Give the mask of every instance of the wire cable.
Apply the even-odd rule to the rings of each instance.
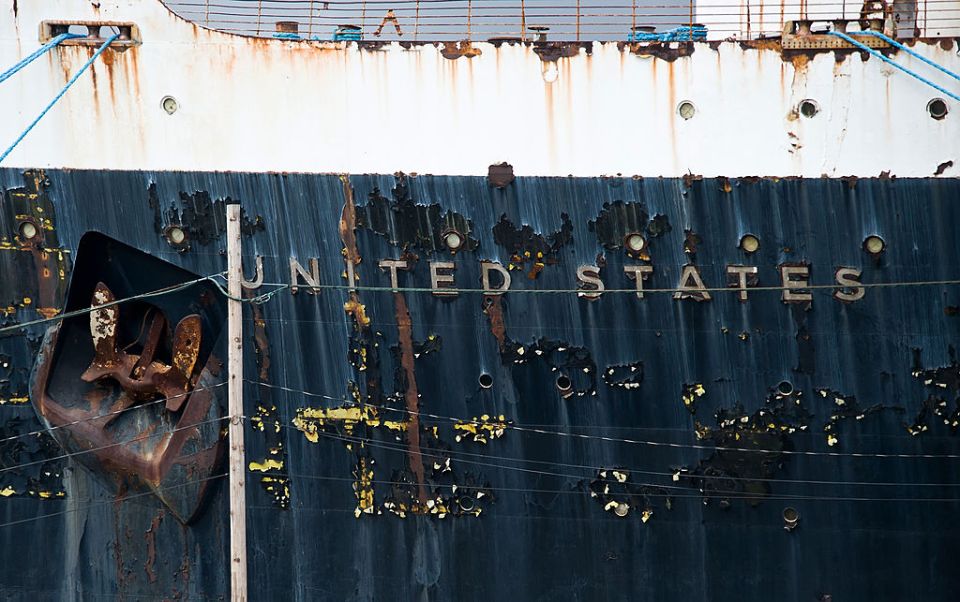
[[[773,454],[837,457],[920,459],[960,459],[960,454],[912,454],[808,451],[804,450],[776,450],[757,448],[746,448],[677,443],[612,437],[555,431],[512,424],[502,424],[505,429],[584,439],[593,439],[611,442],[661,447],[715,451],[743,452]],[[359,403],[351,399],[319,394],[249,379],[244,379],[249,383],[282,390],[304,396],[321,398],[357,406],[365,406],[384,411],[403,412],[434,419],[480,425],[484,423],[474,420],[469,420],[419,411],[412,412],[404,408],[392,408],[365,403]]]
[[[134,408],[126,408],[121,410],[117,410],[93,417],[81,419],[65,423],[64,424],[18,434],[0,439],[0,443],[4,443],[10,441],[26,437],[47,434],[52,431],[87,422],[101,420],[105,418],[123,413]],[[142,408],[165,402],[171,400],[189,396],[198,391],[210,390],[227,385],[226,381],[206,387],[197,387],[187,392],[139,404],[135,408]]]
[[[58,460],[71,458],[82,455],[150,439],[154,437],[171,435],[177,432],[194,428],[208,424],[232,419],[231,415],[202,421],[183,426],[179,426],[168,431],[159,431],[149,434],[140,434],[130,439],[115,442],[107,445],[85,449],[74,452],[46,458],[30,462],[7,466],[0,467],[0,474],[32,466],[41,465]]]
[[[158,487],[154,490],[138,493],[90,504],[87,504],[57,512],[44,514],[29,518],[0,523],[0,528],[23,524],[46,518],[64,515],[89,509],[95,507],[106,505],[111,505],[129,500],[156,494],[157,491],[164,491],[186,487],[194,484],[201,483],[225,477],[227,473],[191,480],[187,482],[174,485]]]
[[[75,74],[71,78],[64,87],[54,98],[41,112],[37,117],[0,156],[0,164],[6,158],[65,94],[70,88],[79,78],[96,60],[119,36],[119,34],[114,34],[103,43]]]
[[[318,431],[317,435],[395,452],[445,460],[450,458],[445,454],[456,453],[448,450],[443,454],[409,449],[405,446],[390,445],[367,438],[352,436],[344,436]],[[539,475],[584,480],[587,476],[497,464],[459,458],[454,458],[457,462]],[[796,494],[775,494],[767,495],[709,490],[700,487],[701,491],[709,498],[711,493],[716,493],[715,497],[729,497],[736,495],[751,499],[769,499],[772,495],[789,496],[785,499],[832,499],[821,496],[811,496]],[[918,501],[927,500],[960,502],[960,497],[948,498],[907,498],[839,497],[834,500],[844,499],[852,501]],[[595,471],[604,470],[621,470],[632,473],[637,472],[625,467],[621,468],[572,465],[563,463],[541,462],[552,465]],[[690,487],[641,482],[632,485],[651,487],[668,490],[690,491]],[[476,454],[469,454],[511,461],[531,461]],[[736,481],[738,477],[721,477],[726,481]],[[745,481],[762,481],[764,480],[741,477]],[[696,475],[692,479],[701,479],[710,475]],[[595,474],[590,478],[596,478]]]

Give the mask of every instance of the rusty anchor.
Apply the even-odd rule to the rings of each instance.
[[[91,364],[81,376],[82,381],[92,382],[105,378],[113,378],[127,394],[122,410],[140,401],[152,400],[158,394],[166,399],[166,410],[173,412],[179,411],[194,384],[191,377],[199,355],[201,335],[201,320],[199,315],[191,314],[180,320],[173,332],[172,363],[168,365],[156,360],[156,352],[167,325],[165,316],[159,312],[151,312],[150,323],[140,354],[134,354],[118,348],[116,337],[119,318],[119,307],[114,305],[115,295],[103,282],[98,282],[92,296],[91,308],[98,308],[90,313],[90,331],[95,350],[95,356]]]

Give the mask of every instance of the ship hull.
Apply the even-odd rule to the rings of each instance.
[[[244,307],[250,599],[574,599],[795,600],[952,599],[959,584],[951,563],[960,551],[955,515],[960,506],[954,476],[957,415],[960,246],[951,225],[960,221],[960,182],[954,179],[515,178],[505,165],[485,177],[439,176],[1,170],[5,327],[56,314],[66,308],[67,290],[95,277],[78,247],[94,231],[202,277],[225,270],[223,202],[238,199],[242,208],[246,298],[277,292]],[[159,596],[195,599],[228,595],[225,483],[213,485],[193,521],[184,526],[154,494],[123,504],[108,463],[68,467],[58,446],[45,437],[35,447],[9,448],[11,466],[43,461],[0,473],[3,549],[29,551],[33,561],[4,562],[0,577],[5,598],[32,599]],[[44,428],[27,396],[46,324],[0,339],[5,362],[3,434],[10,437]],[[25,248],[19,228],[28,216],[42,226],[43,248]],[[630,235],[642,236],[642,250],[630,250]],[[186,238],[172,245],[173,227]],[[462,238],[452,253],[451,231]],[[748,253],[748,234],[760,245]]]

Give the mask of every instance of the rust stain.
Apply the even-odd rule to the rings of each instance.
[[[156,552],[156,533],[165,514],[161,508],[157,515],[152,519],[151,524],[145,533],[145,540],[147,544],[147,557],[144,568],[146,574],[150,583],[156,583],[157,577],[155,572]]]
[[[503,315],[502,298],[500,295],[488,295],[484,297],[484,313],[489,317],[491,332],[498,342],[500,351],[504,352],[506,340],[505,329],[505,323]]]
[[[424,468],[420,446],[419,397],[415,373],[415,364],[412,335],[412,323],[403,293],[398,292],[394,294],[396,316],[399,334],[399,344],[401,352],[401,364],[406,374],[407,384],[405,395],[408,418],[407,436],[409,457],[409,467],[417,479],[418,489],[418,497],[422,507],[426,507],[428,498],[424,481]]]
[[[343,186],[344,198],[344,203],[339,224],[339,233],[344,246],[344,255],[347,261],[351,263],[355,266],[360,264],[361,257],[357,248],[355,232],[356,224],[356,210],[352,187],[349,180],[348,176],[342,175],[340,178]]]

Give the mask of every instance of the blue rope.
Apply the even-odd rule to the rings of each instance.
[[[882,33],[869,30],[859,32],[859,33],[876,37],[899,49],[904,51],[912,56],[954,78],[960,81],[960,75],[949,70],[933,61],[926,58],[902,44],[894,40]]]
[[[87,61],[71,78],[65,86],[43,110],[40,114],[20,135],[13,143],[10,147],[6,149],[0,157],[0,162],[2,162],[51,109],[65,94],[68,90],[104,51],[109,47],[112,42],[118,38],[120,34],[115,34],[107,39]]]
[[[81,34],[63,33],[55,37],[46,44],[2,73],[0,73],[0,83],[6,80],[38,58],[67,39],[85,37]]]
[[[829,31],[825,33],[839,37],[854,46],[875,56],[885,62],[906,73],[955,100],[960,102],[960,96],[954,94],[925,78],[890,59],[874,49],[867,46],[844,33],[833,31]]]

